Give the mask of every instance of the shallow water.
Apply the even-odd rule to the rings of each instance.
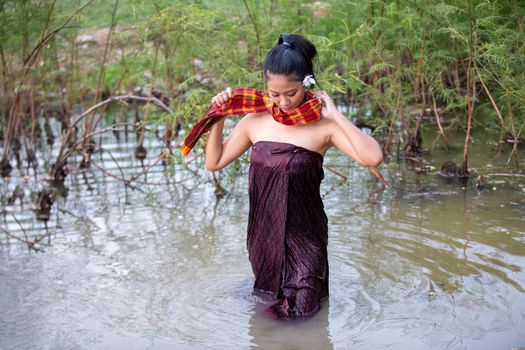
[[[221,182],[229,194],[217,201],[210,174],[203,170],[199,159],[187,165],[200,176],[178,165],[168,172],[160,165],[152,169],[135,189],[125,189],[122,183],[96,170],[68,175],[66,182],[67,193],[57,197],[48,226],[50,235],[36,245],[37,251],[0,231],[0,349],[241,349],[252,348],[271,349],[508,349],[525,346],[525,178],[515,177],[487,177],[484,190],[477,190],[473,183],[448,182],[434,175],[416,175],[411,164],[403,162],[382,165],[381,171],[392,187],[382,192],[367,172],[334,150],[325,156],[325,163],[349,177],[347,182],[326,169],[322,192],[329,221],[330,298],[314,318],[288,323],[266,319],[263,310],[273,301],[269,295],[252,292],[253,278],[245,247],[248,208],[246,172],[235,178],[222,171]],[[1,183],[2,204],[19,183],[27,196],[22,207],[19,202],[5,207],[1,227],[17,237],[35,239],[47,231],[29,209],[27,197],[32,190],[43,187],[42,174],[22,180],[16,170],[12,178]],[[116,143],[109,135],[103,142],[104,152],[95,154],[94,161],[115,175],[129,177],[141,170],[141,164],[133,159],[134,141]],[[494,147],[477,139],[470,154],[471,166],[481,167],[495,154]],[[423,156],[438,168],[445,158],[460,159],[461,148],[449,153],[437,149]],[[150,151],[146,164],[154,160],[160,143],[151,137],[146,146]],[[43,163],[56,151],[56,147],[42,150],[39,156]],[[504,164],[509,150],[505,150],[493,165]]]

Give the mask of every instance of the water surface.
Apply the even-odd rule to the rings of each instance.
[[[69,174],[46,225],[36,220],[29,208],[29,193],[44,186],[41,173],[22,179],[18,170],[1,184],[2,205],[18,184],[27,195],[24,201],[5,206],[1,227],[16,236],[33,240],[49,232],[33,249],[0,231],[0,348],[5,349],[304,349],[508,349],[525,346],[525,179],[518,177],[489,177],[480,191],[472,181],[464,185],[432,175],[417,175],[411,162],[391,161],[380,168],[392,188],[383,191],[365,170],[333,149],[325,158],[325,163],[348,177],[348,182],[326,169],[322,192],[329,223],[330,298],[315,317],[301,322],[286,323],[265,318],[263,310],[273,302],[271,296],[252,292],[253,277],[245,248],[248,209],[246,165],[241,164],[241,176],[230,177],[231,170],[219,173],[220,181],[229,194],[217,200],[211,175],[203,170],[201,159],[171,168],[156,166],[132,189],[95,169]],[[133,159],[134,137],[117,143],[109,134],[92,160],[115,175],[129,177],[141,170],[141,163]],[[471,166],[483,167],[495,153],[494,146],[478,141],[471,151]],[[437,169],[445,158],[460,159],[461,148],[448,153],[438,148],[423,156]],[[152,136],[145,143],[150,152],[145,165],[154,160],[161,144]],[[50,161],[57,148],[43,148],[39,154],[42,162]],[[492,166],[505,165],[509,150],[505,150]],[[72,170],[79,163],[72,159]]]

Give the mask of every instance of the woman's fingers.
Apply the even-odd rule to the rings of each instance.
[[[325,91],[320,91],[315,93],[316,97],[322,101],[326,103],[325,104],[329,103],[331,100],[331,99]]]
[[[232,90],[229,86],[226,90],[218,94],[212,98],[212,104],[216,106],[219,106],[226,102],[231,98],[232,94]]]
[[[223,97],[224,93],[223,91],[212,98],[212,104],[218,106],[222,105],[223,103],[227,101],[227,98]]]
[[[324,91],[321,91],[321,98],[326,102],[324,103],[329,103],[334,104],[334,102],[332,98]]]
[[[316,92],[316,97],[322,101],[324,105],[322,112],[323,117],[328,118],[332,118],[334,113],[337,109],[333,100],[325,91],[318,91],[320,92]]]
[[[327,93],[324,91],[319,91],[314,93],[317,98],[320,99],[324,100],[324,99],[328,97]]]

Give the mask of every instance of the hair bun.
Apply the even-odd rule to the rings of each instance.
[[[267,79],[268,73],[275,74],[280,74],[292,77],[301,83],[305,77],[310,75],[314,77],[313,64],[313,59],[317,53],[315,46],[307,39],[301,35],[295,34],[281,33],[279,37],[277,45],[272,48],[265,59],[264,68],[264,74]]]
[[[295,34],[281,33],[278,40],[278,45],[284,45],[299,50],[307,59],[312,60],[317,55],[317,51],[314,45],[309,41],[305,38],[299,35]]]
[[[278,45],[281,45],[285,43],[286,41],[286,43],[291,44],[287,39],[288,39],[289,34],[285,33],[281,33],[279,36],[278,43]]]

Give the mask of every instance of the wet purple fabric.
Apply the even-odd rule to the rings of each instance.
[[[250,209],[249,213],[247,246],[250,260],[255,277],[254,288],[275,294],[279,301],[267,310],[274,318],[288,319],[312,314],[319,309],[321,300],[328,296],[327,221],[320,193],[320,184],[324,177],[322,165],[324,157],[318,153],[292,144],[269,141],[259,141],[252,146],[249,186]]]

